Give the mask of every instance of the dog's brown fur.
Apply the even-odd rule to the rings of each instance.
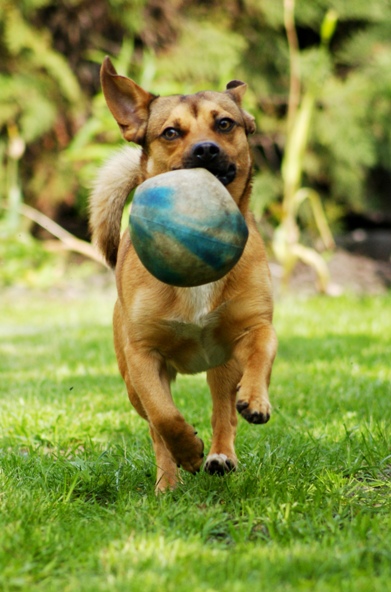
[[[91,200],[91,225],[93,237],[110,265],[115,267],[118,295],[114,313],[114,339],[119,368],[126,385],[130,401],[141,416],[149,422],[157,464],[157,492],[174,487],[178,480],[177,465],[192,473],[198,471],[203,461],[203,443],[175,406],[171,396],[170,385],[176,374],[206,371],[213,402],[212,426],[213,436],[211,448],[205,464],[206,472],[222,474],[237,468],[234,446],[237,421],[236,409],[249,423],[266,423],[270,416],[268,389],[277,343],[272,324],[271,283],[263,244],[249,209],[252,165],[247,135],[255,130],[253,118],[241,108],[241,100],[247,85],[238,81],[231,82],[224,93],[207,91],[187,96],[155,97],[130,80],[117,74],[107,57],[101,69],[102,84],[107,103],[126,140],[140,144],[143,150],[128,148],[119,154],[100,171]],[[167,171],[204,165],[223,182],[245,218],[249,229],[249,238],[241,259],[227,275],[217,282],[194,288],[177,288],[159,282],[143,267],[134,250],[127,231],[120,240],[120,225],[123,208],[129,192],[146,179]]]

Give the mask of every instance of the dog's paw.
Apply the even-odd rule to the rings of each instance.
[[[264,424],[268,422],[270,418],[271,412],[271,406],[268,400],[262,399],[253,401],[247,401],[243,399],[239,399],[236,404],[236,408],[243,418],[250,423],[257,424]]]
[[[185,446],[181,450],[176,449],[174,453],[174,457],[178,467],[180,467],[189,472],[194,474],[199,472],[201,466],[203,462],[204,454],[204,444],[202,440],[194,435],[192,442],[187,441]]]
[[[208,455],[205,465],[204,469],[207,473],[211,474],[216,474],[222,476],[225,474],[236,470],[237,464],[237,460],[230,458],[226,455],[222,453],[218,454],[215,453]]]
[[[197,435],[192,426],[188,424],[180,416],[175,420],[171,421],[170,423],[166,422],[155,428],[162,439],[166,448],[175,464],[180,467],[189,472],[194,473],[198,472],[203,462],[204,454],[204,443]]]

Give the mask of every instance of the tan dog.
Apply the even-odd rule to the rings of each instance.
[[[238,81],[229,82],[225,93],[207,91],[187,96],[158,97],[144,90],[131,80],[118,74],[107,57],[101,69],[101,81],[108,106],[127,141],[138,143],[143,149],[127,148],[102,168],[91,198],[91,225],[93,238],[116,273],[118,296],[114,313],[114,339],[119,368],[126,385],[130,401],[141,416],[149,422],[157,464],[157,491],[173,488],[177,482],[177,466],[193,473],[199,470],[203,460],[203,442],[175,406],[170,391],[170,383],[178,372],[191,374],[206,371],[213,402],[213,440],[205,465],[206,472],[223,474],[236,468],[237,462],[234,446],[237,421],[236,409],[249,423],[266,423],[270,416],[268,389],[277,342],[272,325],[272,302],[270,277],[263,244],[249,210],[252,164],[247,137],[255,128],[253,118],[240,107],[246,85]],[[157,281],[142,265],[132,246],[128,231],[120,238],[120,222],[125,202],[131,190],[148,178],[167,171],[196,167],[205,167],[224,184],[244,216],[249,229],[249,238],[242,256],[236,266],[220,281],[193,288],[176,288]]]

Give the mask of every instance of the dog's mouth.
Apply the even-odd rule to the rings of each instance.
[[[230,185],[229,184],[235,179],[236,175],[236,167],[234,164],[230,164],[227,168],[226,170],[222,171],[221,170],[215,171],[212,169],[208,167],[203,167],[210,171],[224,186]]]
[[[190,151],[186,154],[182,162],[182,166],[186,169],[195,168],[204,168],[212,174],[225,186],[233,182],[237,173],[237,169],[234,163],[229,161],[227,154],[221,148],[219,145],[211,141],[206,141],[198,143],[191,147]]]
[[[229,164],[228,166],[220,167],[214,166],[208,165],[210,166],[203,165],[199,163],[193,163],[186,165],[186,162],[183,168],[189,169],[192,168],[204,168],[212,174],[225,186],[226,186],[233,182],[236,176],[236,168],[235,164]]]

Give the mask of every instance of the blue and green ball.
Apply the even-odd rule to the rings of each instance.
[[[197,286],[218,280],[228,273],[240,259],[248,237],[248,228],[242,215],[227,189],[207,169],[183,169],[162,174],[147,180],[137,188],[132,203],[129,223],[132,243],[142,263],[151,274],[164,283],[176,286],[187,287]]]

